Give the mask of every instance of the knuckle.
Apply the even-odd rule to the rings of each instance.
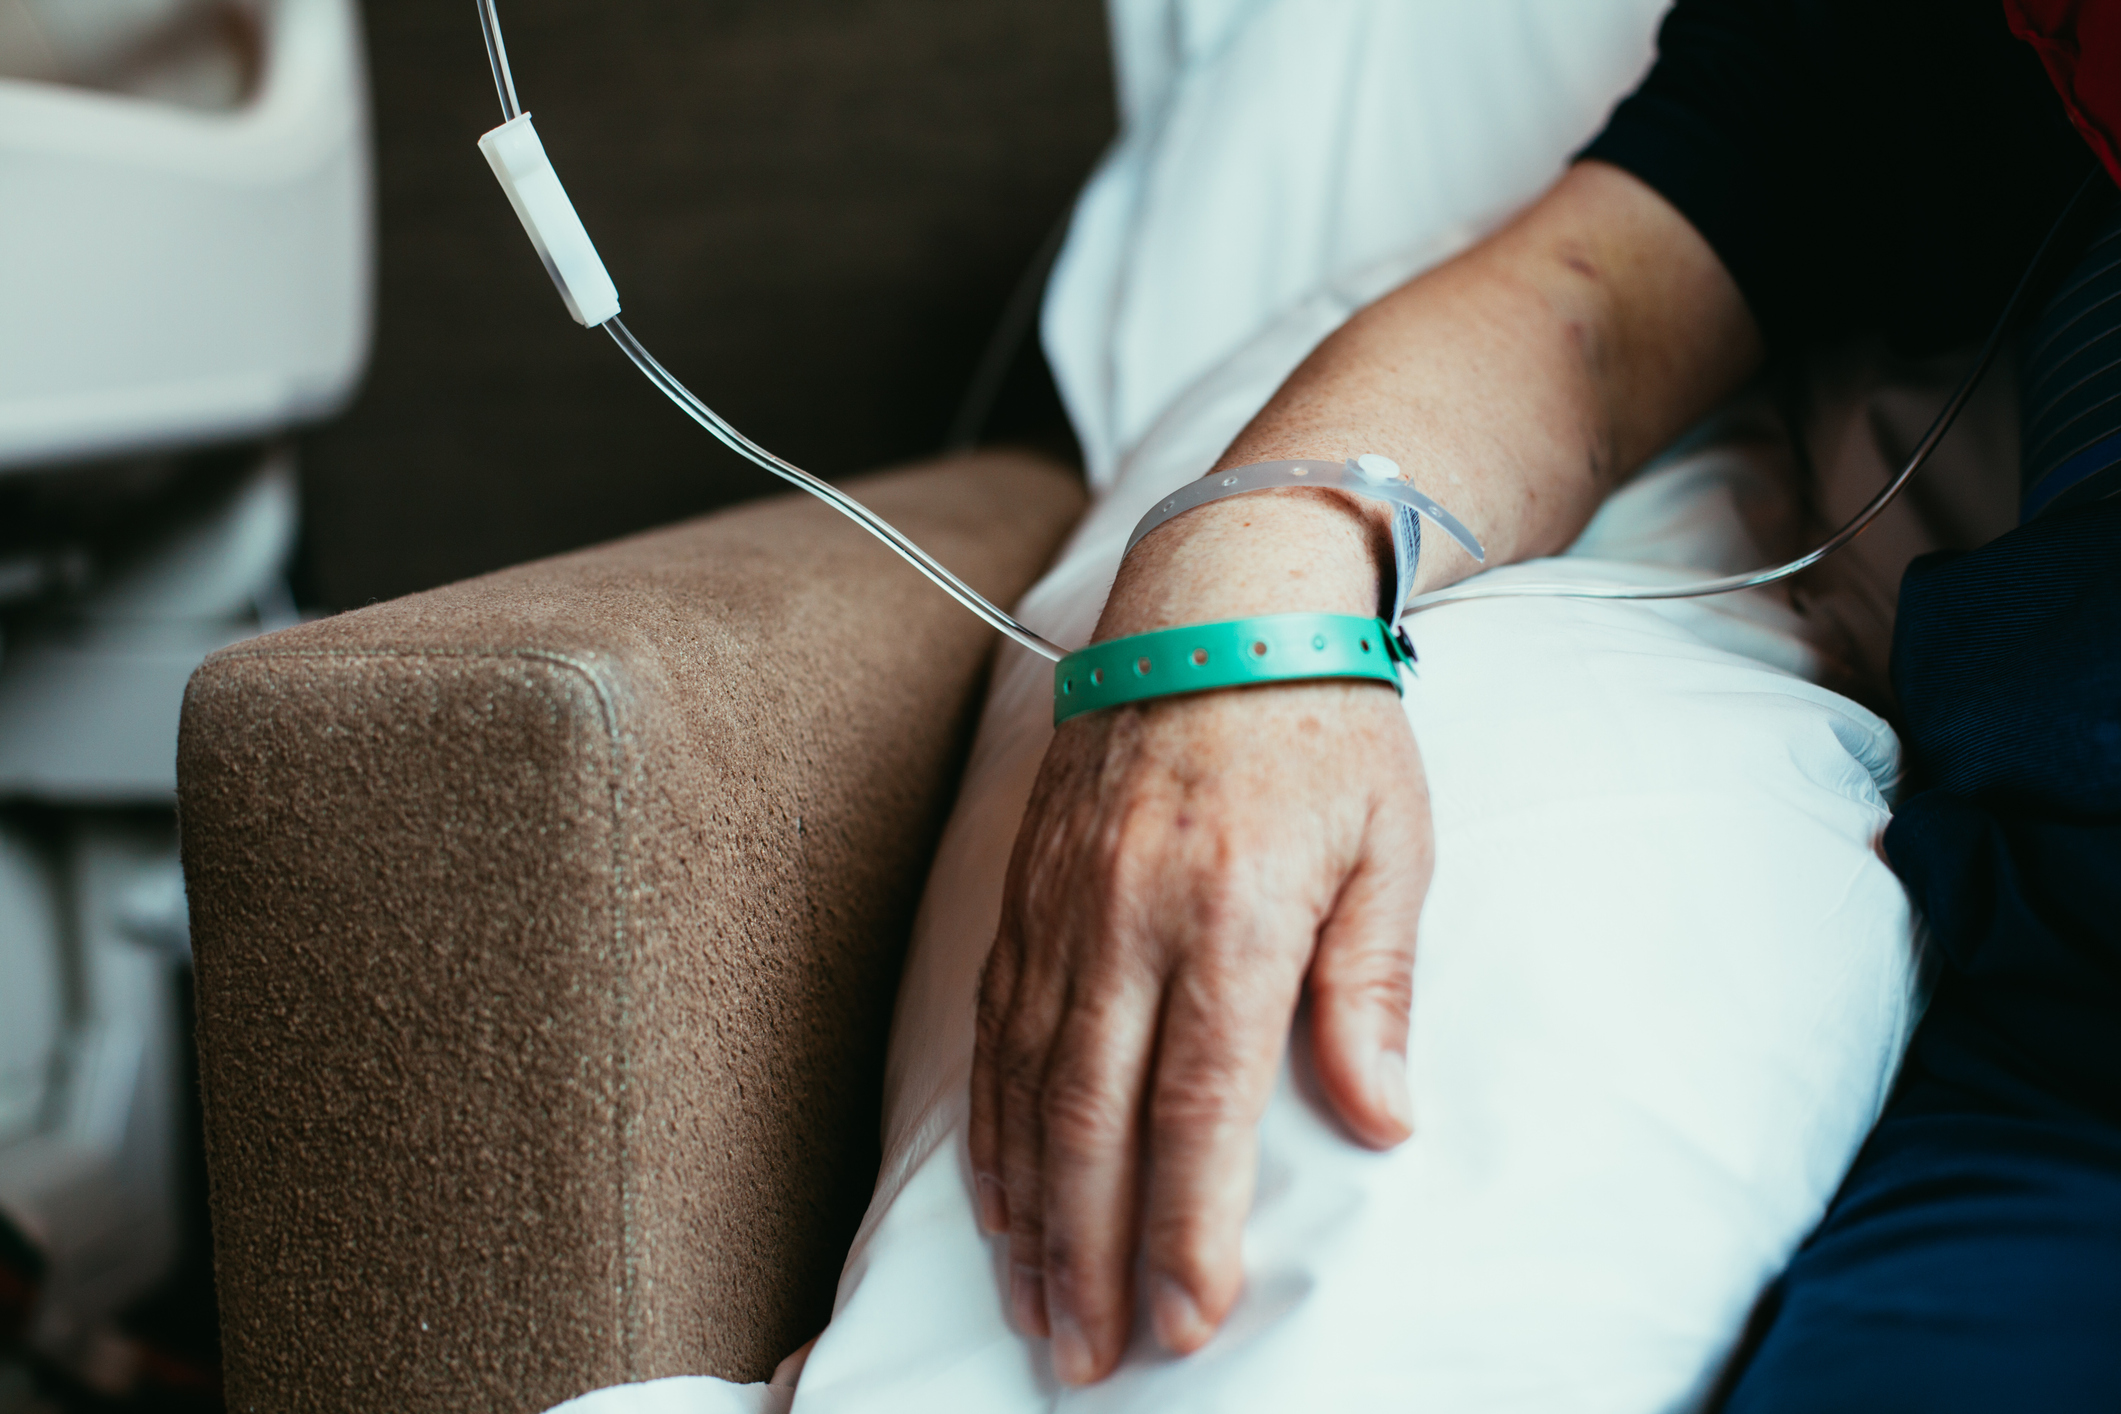
[[[1049,1233],[1043,1261],[1043,1271],[1049,1303],[1055,1307],[1073,1313],[1079,1322],[1091,1327],[1112,1317],[1119,1278],[1118,1273],[1105,1271],[1086,1246],[1069,1242]]]
[[[1020,1218],[1012,1211],[1008,1236],[1011,1265],[1036,1270],[1044,1270],[1048,1241],[1042,1219],[1034,1209]]]
[[[1257,914],[1257,893],[1265,853],[1219,829],[1192,841],[1185,858],[1186,904],[1201,935],[1212,938],[1239,935],[1249,931],[1244,925]]]
[[[1153,1269],[1175,1278],[1197,1292],[1209,1286],[1217,1267],[1217,1240],[1208,1223],[1198,1213],[1173,1211],[1152,1217],[1143,1230],[1145,1252]]]
[[[1202,922],[1209,930],[1192,952],[1181,975],[1173,980],[1199,1015],[1223,1018],[1226,1029],[1241,1026],[1275,989],[1274,983],[1282,971],[1265,947],[1236,928],[1221,925],[1215,911],[1221,906],[1210,904],[1202,910]]]
[[[1322,1000],[1331,1005],[1374,1010],[1405,1018],[1411,1014],[1412,994],[1412,968],[1397,959],[1371,958],[1353,963],[1321,963],[1315,987]]]
[[[991,1063],[1002,1051],[1008,1039],[1008,1029],[1014,986],[997,977],[999,965],[991,954],[982,977],[975,1013],[974,1052],[976,1063]]]
[[[1003,1042],[1005,1022],[1000,1006],[983,998],[976,1014],[974,1042],[976,1056],[990,1059],[997,1055]]]
[[[1001,944],[997,941],[991,948],[981,968],[978,983],[978,995],[983,1013],[997,1008],[1009,988],[1012,960],[1004,956]]]
[[[1208,967],[1235,977],[1245,975],[1241,960],[1244,947],[1240,940],[1250,931],[1248,926],[1258,915],[1250,900],[1244,897],[1245,884],[1217,869],[1196,874],[1188,901],[1194,925],[1203,941],[1199,959]]]
[[[1049,1285],[1049,1296],[1058,1296],[1065,1303],[1072,1305],[1078,1301],[1084,1289],[1092,1283],[1094,1276],[1082,1245],[1073,1241],[1059,1228],[1046,1231],[1041,1260]]]
[[[1151,1121],[1158,1130],[1214,1131],[1250,1121],[1242,1078],[1229,1066],[1190,1066],[1159,1076],[1151,1104]]]
[[[1104,1153],[1124,1145],[1131,1128],[1130,1105],[1110,1087],[1080,1076],[1049,1085],[1042,1096],[1042,1113],[1048,1144],[1068,1153]]]
[[[1003,1103],[1011,1110],[1021,1114],[1036,1113],[1044,1087],[1043,1057],[1026,1046],[1010,1045],[1003,1049],[997,1060],[997,1069]]]
[[[1034,1164],[1005,1161],[1001,1180],[1007,1195],[1007,1225],[1014,1261],[1034,1266],[1040,1263],[1045,1244],[1046,1213],[1041,1177]]]
[[[1278,965],[1276,960],[1243,943],[1224,939],[1205,942],[1188,967],[1169,983],[1173,1013],[1183,1019],[1187,1031],[1208,1054],[1234,1060],[1259,1047],[1272,1046],[1294,1010],[1298,977],[1292,965]]]

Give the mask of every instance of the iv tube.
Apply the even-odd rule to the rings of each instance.
[[[652,383],[718,440],[756,464],[826,501],[879,539],[988,624],[1022,646],[1057,663],[1067,652],[1019,623],[949,571],[896,528],[838,488],[764,449],[731,426],[664,369],[615,316],[602,327]]]
[[[1896,476],[1858,514],[1815,550],[1780,566],[1708,580],[1672,585],[1574,585],[1555,583],[1465,583],[1411,598],[1403,614],[1447,603],[1494,597],[1569,597],[1626,600],[1650,600],[1708,596],[1768,585],[1802,572],[1854,539],[1902,492],[1942,440],[1994,361],[2018,308],[2060,232],[2095,183],[2095,166],[2048,232],[2010,296],[1971,366]],[[1067,652],[1020,623],[970,587],[894,527],[836,487],[754,443],[699,399],[652,357],[616,315],[601,325],[638,369],[680,409],[738,455],[827,502],[875,536],[978,617],[1018,644],[1057,663]],[[504,120],[514,120],[521,112],[493,0],[477,0],[482,29]]]
[[[731,450],[769,472],[822,499],[874,535],[970,611],[1016,643],[1055,662],[1066,656],[1066,651],[1026,627],[974,590],[893,526],[835,486],[772,453],[745,436],[698,398],[648,352],[616,315],[600,325],[642,373],[678,407]],[[493,0],[478,0],[480,19],[504,118],[512,121],[521,113]]]
[[[2099,168],[2095,165],[2049,230],[2016,285],[1971,366],[1897,474],[1858,514],[1814,550],[1780,566],[1708,580],[1664,586],[1576,586],[1548,583],[1461,584],[1409,599],[1405,613],[1442,604],[1482,598],[1548,596],[1633,600],[1670,599],[1720,594],[1772,584],[1804,571],[1853,540],[1901,493],[1946,435],[1993,362],[2017,310],[2062,229],[2093,186]]]

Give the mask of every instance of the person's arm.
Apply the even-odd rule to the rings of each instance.
[[[1013,1310],[1026,1330],[1052,1334],[1055,1371],[1075,1384],[1103,1377],[1120,1358],[1130,1327],[1135,1257],[1145,1255],[1154,1331],[1168,1349],[1190,1352],[1212,1336],[1240,1290],[1239,1233],[1252,1196],[1256,1132],[1301,991],[1310,990],[1317,1074],[1332,1104],[1358,1139],[1384,1148],[1412,1132],[1404,1073],[1414,929],[1429,877],[1431,839],[1420,757],[1396,698],[1377,683],[1296,683],[1162,700],[1079,717],[1057,730],[1021,828],[979,1003],[970,1136],[984,1225],[1009,1234]],[[1387,455],[1480,535],[1494,564],[1555,552],[1575,536],[1613,485],[1744,381],[1761,361],[1760,337],[1736,286],[1697,231],[1650,188],[1617,169],[1585,162],[1504,231],[1365,309],[1312,354],[1232,445],[1215,469],[1275,459]],[[1096,633],[1099,639],[1256,614],[1309,611],[1373,614],[1390,554],[1386,514],[1373,504],[1326,489],[1261,493],[1208,504],[1156,530],[1124,562]],[[1437,588],[1475,567],[1445,536],[1426,535],[1417,588]]]

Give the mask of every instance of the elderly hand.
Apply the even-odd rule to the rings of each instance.
[[[973,1083],[972,1146],[984,1225],[1009,1234],[1012,1306],[1023,1329],[1052,1336],[1055,1371],[1072,1384],[1100,1378],[1118,1362],[1131,1325],[1136,1250],[1145,1253],[1154,1328],[1165,1346],[1184,1353],[1206,1342],[1235,1301],[1242,1283],[1239,1240],[1254,1188],[1255,1136],[1302,990],[1312,996],[1315,1066],[1327,1097],[1359,1140],[1388,1147],[1411,1132],[1405,1065],[1414,929],[1430,873],[1429,819],[1420,759],[1396,695],[1377,683],[1284,684],[1152,702],[1081,717],[1061,727],[1043,765],[1013,857],[998,936],[983,980]],[[1310,492],[1203,509],[1185,544],[1144,542],[1144,558],[1203,550],[1219,531],[1258,535],[1266,518],[1282,546],[1316,535],[1317,565],[1304,606],[1362,611],[1376,602],[1364,523]],[[1145,605],[1121,586],[1099,635],[1244,613],[1245,607],[1178,619],[1171,603]]]
[[[1404,1064],[1414,928],[1430,872],[1430,828],[1420,760],[1397,701],[1376,683],[1284,684],[1149,702],[1071,720],[1055,734],[1020,833],[979,1005],[970,1133],[984,1225],[1009,1234],[1013,1305],[1024,1329],[1052,1335],[1055,1372],[1072,1383],[1098,1379],[1118,1361],[1130,1326],[1135,1254],[1144,1255],[1155,1333],[1173,1351],[1197,1349],[1231,1308],[1240,1287],[1239,1237],[1254,1179],[1254,1136],[1301,989],[1313,997],[1315,1062],[1327,1097],[1357,1138],[1387,1146],[1409,1133]],[[1391,456],[1482,536],[1491,566],[1558,551],[1578,534],[1610,486],[1738,387],[1762,362],[1760,333],[1735,283],[1688,220],[1632,175],[1585,161],[1502,231],[1360,312],[1311,354],[1227,452],[1219,467],[1284,457]],[[1388,544],[1382,514],[1324,489],[1248,495],[1198,508],[1150,534],[1121,567],[1098,637],[1275,612],[1374,613]],[[1474,568],[1443,536],[1430,536],[1415,589],[1439,588]]]

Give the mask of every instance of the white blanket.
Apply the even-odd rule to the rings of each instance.
[[[1410,1066],[1416,1137],[1389,1155],[1355,1147],[1311,1103],[1300,1067],[1287,1068],[1264,1124],[1259,1195],[1246,1231],[1247,1288],[1227,1328],[1201,1354],[1173,1361],[1139,1334],[1118,1375],[1081,1392],[1053,1384],[1043,1347],[1008,1328],[996,1251],[975,1226],[962,1133],[974,994],[1018,817],[1050,730],[1050,665],[1006,652],[915,929],[886,1078],[885,1171],[842,1280],[835,1315],[803,1373],[794,1411],[1281,1410],[1297,1407],[1646,1412],[1689,1407],[1713,1376],[1757,1292],[1816,1218],[1881,1103],[1914,1013],[1914,950],[1903,893],[1876,853],[1898,750],[1880,719],[1812,683],[1819,666],[1802,621],[1761,593],[1658,605],[1522,599],[1447,606],[1412,621],[1422,666],[1405,704],[1430,774],[1438,845],[1435,881],[1421,919]],[[1645,64],[1659,0],[1112,0],[1127,126],[1085,197],[1046,308],[1046,341],[1102,497],[1022,615],[1058,642],[1087,638],[1130,525],[1150,503],[1203,469],[1301,357],[1364,300],[1452,252],[1550,180]],[[1493,573],[1611,579],[1752,567],[1788,552],[1795,480],[1773,419],[1742,406],[1613,498],[1567,557]],[[561,1407],[571,1414],[668,1414],[777,1409],[786,1392],[699,1379],[611,1389]]]

